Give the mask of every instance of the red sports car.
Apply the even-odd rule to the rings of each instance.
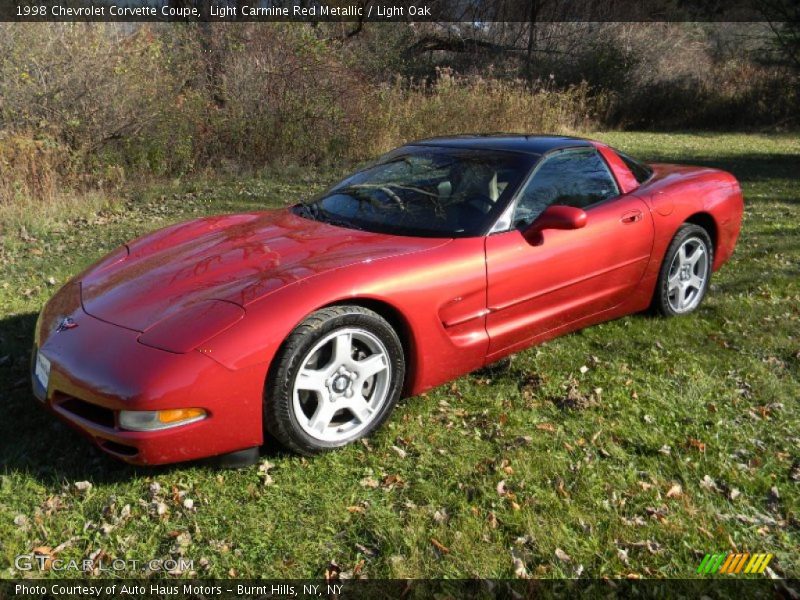
[[[286,209],[209,217],[171,226],[121,247],[67,283],[43,309],[36,327],[31,377],[37,399],[108,453],[133,464],[158,464],[222,455],[251,461],[268,435],[295,452],[310,454],[342,446],[379,428],[402,395],[414,395],[532,345],[576,329],[653,307],[665,316],[688,314],[700,305],[712,274],[732,255],[744,210],[741,190],[734,176],[716,169],[639,162],[600,143],[571,137],[504,135],[425,139],[392,151],[315,198]]]

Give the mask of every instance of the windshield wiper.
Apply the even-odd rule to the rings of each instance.
[[[313,204],[299,203],[295,207],[300,215],[309,219],[351,229],[362,230],[363,228],[358,226],[346,219],[340,218],[326,211],[317,205]]]

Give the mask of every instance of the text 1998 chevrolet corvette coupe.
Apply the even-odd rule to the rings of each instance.
[[[134,464],[159,464],[227,454],[253,456],[268,434],[296,453],[310,454],[334,448],[371,433],[387,418],[400,395],[414,395],[529,346],[582,327],[652,307],[667,317],[696,310],[708,288],[710,275],[731,256],[739,233],[744,203],[735,177],[715,169],[638,162],[600,143],[574,137],[495,135],[438,138],[415,142],[392,151],[315,198],[286,209],[209,217],[171,226],[123,246],[68,282],[43,309],[36,327],[32,367],[33,390],[40,401],[108,453]]]

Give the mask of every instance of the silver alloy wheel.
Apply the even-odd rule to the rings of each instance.
[[[381,411],[389,393],[392,374],[388,351],[382,341],[373,334],[363,329],[347,327],[331,332],[311,348],[302,361],[293,386],[292,407],[296,420],[305,433],[320,441],[336,444],[351,440],[364,430]]]
[[[693,310],[700,302],[709,272],[708,250],[704,241],[697,237],[689,237],[681,245],[676,253],[670,266],[668,280],[668,301],[671,308],[677,313],[684,313]]]

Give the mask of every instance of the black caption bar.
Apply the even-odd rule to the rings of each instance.
[[[710,579],[699,578],[688,580],[601,580],[589,579],[567,580],[340,580],[329,581],[309,580],[122,580],[118,579],[52,580],[0,580],[0,598],[26,600],[30,598],[93,598],[102,600],[165,599],[179,600],[196,598],[226,600],[287,599],[306,600],[323,598],[340,600],[370,598],[410,600],[420,598],[513,598],[518,600],[562,597],[576,595],[589,598],[611,598],[622,597],[656,598],[691,597],[726,598],[741,596],[750,599],[796,597],[798,590],[798,580],[783,580],[734,578]]]
[[[797,0],[481,0],[0,0],[0,21],[103,22],[232,22],[240,21],[355,22],[415,21],[488,23],[493,22],[611,22],[696,21],[775,22],[796,21],[800,15]]]

